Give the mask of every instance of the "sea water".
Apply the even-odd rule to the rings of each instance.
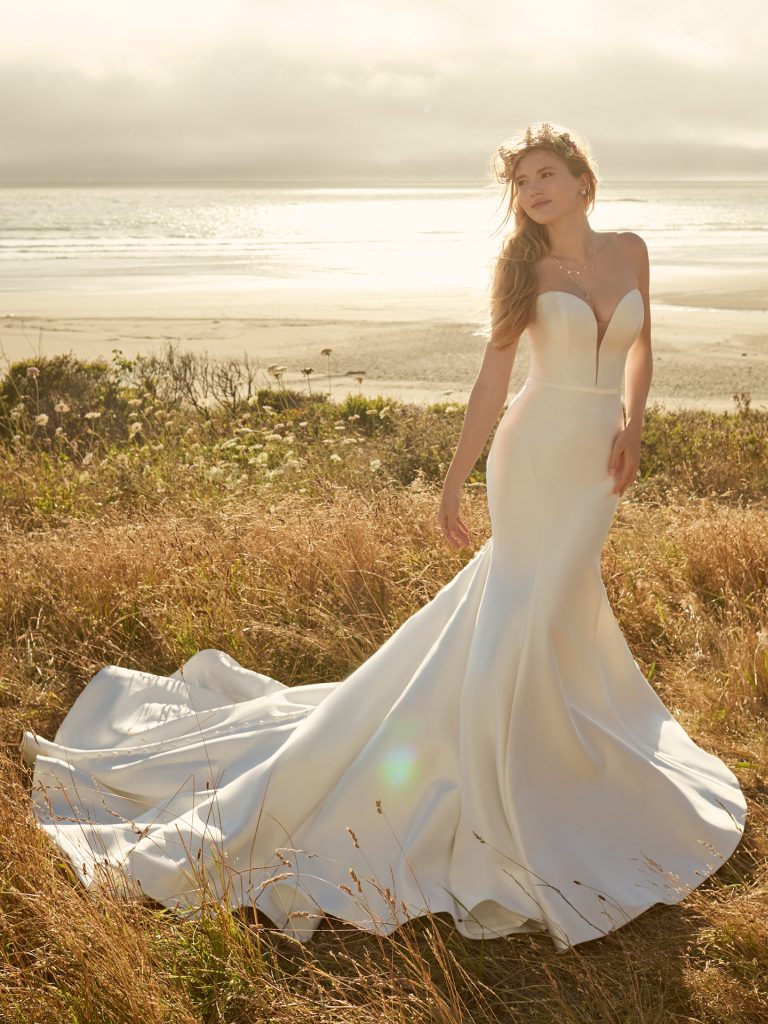
[[[23,315],[43,309],[55,313],[137,315],[157,313],[166,300],[199,315],[289,315],[315,311],[338,316],[373,310],[405,320],[426,309],[469,320],[481,319],[487,306],[490,269],[500,245],[505,198],[501,185],[384,187],[224,185],[165,185],[0,187],[0,315]],[[724,275],[768,270],[768,233],[763,214],[768,205],[768,182],[621,182],[601,182],[590,224],[599,231],[633,230],[646,240],[654,268],[720,269]]]

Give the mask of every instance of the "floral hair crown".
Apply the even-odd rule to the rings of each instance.
[[[557,132],[550,123],[544,121],[536,132],[529,126],[526,130],[524,136],[524,142],[527,149],[539,145],[547,145],[559,151],[566,156],[571,156],[579,152],[576,142],[572,139],[567,131]]]
[[[549,122],[544,122],[536,129],[528,126],[522,138],[521,143],[511,149],[505,146],[499,147],[499,152],[508,171],[511,172],[514,163],[524,150],[541,146],[545,146],[567,158],[582,154],[576,142],[572,139],[567,131],[557,132]]]

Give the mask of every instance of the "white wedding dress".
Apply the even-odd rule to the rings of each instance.
[[[736,776],[722,761],[696,744],[662,703],[634,660],[610,606],[601,576],[600,553],[619,499],[608,466],[614,438],[623,425],[620,390],[626,354],[644,321],[642,294],[635,288],[621,298],[601,339],[592,306],[570,291],[543,292],[530,328],[531,372],[497,426],[487,462],[487,489],[492,535],[449,582],[346,679],[288,687],[214,649],[201,650],[169,677],[110,665],[97,673],[80,693],[52,741],[25,731],[21,751],[34,770],[32,796],[35,817],[69,860],[82,884],[118,878],[122,895],[152,899],[194,918],[210,900],[257,907],[284,933],[308,941],[325,914],[383,934],[428,911],[450,913],[461,935],[474,939],[528,932],[547,932],[559,952],[617,929],[656,903],[677,903],[722,865],[740,841],[747,807]]]

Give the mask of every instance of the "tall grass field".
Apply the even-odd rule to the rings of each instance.
[[[195,651],[212,646],[290,685],[343,679],[453,576],[490,534],[484,485],[487,445],[464,488],[462,508],[474,545],[455,550],[442,537],[436,519],[442,481],[459,436],[464,407],[451,402],[421,406],[353,394],[335,400],[331,384],[332,348],[318,353],[318,367],[303,367],[304,389],[283,386],[284,366],[258,367],[247,357],[222,360],[181,352],[172,345],[158,355],[87,362],[67,355],[10,363],[0,379],[0,1016],[1,1024],[251,1024],[519,1022],[523,1024],[728,1024],[768,1020],[768,411],[753,408],[748,393],[735,394],[728,413],[646,411],[640,475],[621,500],[602,555],[603,578],[622,630],[649,683],[697,743],[723,759],[739,777],[750,807],[745,835],[732,857],[679,905],[657,905],[616,932],[558,955],[547,934],[474,941],[459,936],[446,914],[423,916],[383,938],[328,917],[306,947],[277,931],[262,914],[220,905],[191,922],[154,903],[119,900],[104,887],[86,891],[31,814],[31,773],[19,756],[20,735],[27,728],[51,738],[87,679],[108,663],[170,675]]]

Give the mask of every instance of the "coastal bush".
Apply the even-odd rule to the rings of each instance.
[[[23,432],[28,446],[37,447],[43,442],[50,442],[63,432],[72,441],[78,441],[91,433],[97,420],[101,437],[116,437],[124,427],[128,411],[127,394],[114,366],[101,359],[87,360],[76,358],[69,353],[20,361],[11,364],[0,381],[0,438],[7,440]]]

